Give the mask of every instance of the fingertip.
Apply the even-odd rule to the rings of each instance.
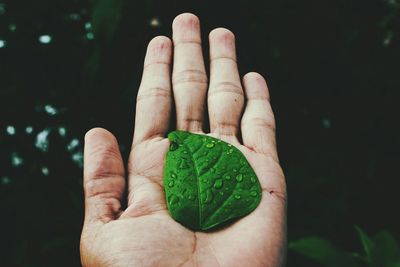
[[[190,42],[201,43],[200,22],[199,18],[195,15],[191,13],[184,13],[177,16],[172,23],[173,35],[174,44],[176,45],[183,42]]]
[[[122,161],[122,157],[120,153],[118,142],[116,138],[112,133],[105,129],[97,127],[90,130],[85,134],[84,161],[84,174],[85,180],[89,180],[95,177],[105,177],[106,175],[113,174],[123,176],[124,170]]]
[[[155,36],[149,43],[147,49],[145,60],[145,66],[155,63],[160,63],[169,64],[171,60],[172,50],[171,51],[172,46],[172,42],[168,37],[164,36]]]
[[[245,94],[248,100],[249,99],[264,99],[269,100],[269,93],[267,84],[265,79],[260,73],[256,72],[250,72],[243,76],[243,82]]]
[[[256,72],[250,72],[246,74],[245,74],[243,78],[244,81],[250,80],[254,80],[258,82],[264,82],[266,85],[266,82],[264,78],[260,73]]]
[[[220,58],[229,58],[236,62],[236,54],[235,35],[229,30],[225,28],[216,28],[210,32],[209,36],[210,50],[210,59],[212,60]]]
[[[191,26],[198,26],[200,25],[200,21],[198,17],[192,13],[182,13],[175,17],[173,21],[172,26],[173,30],[175,28]]]
[[[84,152],[84,156],[86,159],[89,157],[96,157],[111,156],[117,159],[121,159],[118,142],[116,138],[112,133],[105,129],[100,127],[97,127],[90,130],[86,133],[84,138],[85,142]],[[84,160],[84,163],[87,163],[88,160]]]
[[[225,41],[235,41],[235,36],[233,32],[228,29],[221,27],[214,29],[210,32],[209,37],[210,40]]]
[[[95,127],[86,132],[85,136],[84,137],[85,142],[91,142],[92,140],[101,139],[107,139],[111,138],[115,140],[116,140],[115,136],[112,133],[105,129],[100,127]]]

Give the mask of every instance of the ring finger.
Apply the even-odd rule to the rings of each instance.
[[[233,33],[223,28],[219,28],[212,31],[209,36],[210,44],[210,85],[208,95],[208,104],[211,133],[224,138],[235,139],[238,133],[240,119],[244,103],[244,97],[237,65],[236,61],[235,40]]]

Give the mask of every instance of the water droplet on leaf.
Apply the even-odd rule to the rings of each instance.
[[[207,189],[202,195],[203,200],[205,204],[211,203],[213,199],[213,194],[211,190],[209,189]]]
[[[238,174],[236,177],[236,181],[238,182],[242,182],[243,180],[243,174]]]
[[[177,143],[173,141],[172,141],[169,148],[170,151],[174,151],[178,149],[179,146],[178,143]]]
[[[212,148],[216,145],[214,144],[216,143],[210,142],[205,145],[207,148]]]
[[[171,178],[177,178],[177,175],[175,173],[171,173]]]
[[[187,164],[186,160],[182,160],[180,163],[179,168],[182,169],[186,169],[190,167],[188,163]]]
[[[174,205],[178,203],[179,202],[179,198],[177,196],[173,195],[170,196],[168,201],[170,205]]]
[[[223,183],[222,179],[217,179],[214,184],[214,188],[219,189],[222,187]]]
[[[235,193],[234,198],[238,200],[241,199],[241,196],[237,194],[236,195]]]
[[[174,185],[174,181],[170,181],[168,184],[169,187],[173,187]]]
[[[250,195],[254,197],[258,196],[258,195],[257,191],[252,191],[251,190]]]

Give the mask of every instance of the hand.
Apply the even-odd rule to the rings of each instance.
[[[90,130],[85,136],[84,169],[85,219],[81,240],[81,259],[84,266],[251,266],[282,266],[284,261],[286,234],[286,193],[284,176],[279,164],[276,148],[274,116],[270,106],[268,89],[265,80],[258,73],[249,73],[244,76],[242,86],[236,62],[235,37],[228,29],[219,28],[209,34],[210,48],[210,84],[205,72],[201,44],[200,23],[197,17],[191,14],[182,14],[175,18],[173,25],[173,45],[169,38],[160,36],[153,39],[148,45],[141,84],[138,93],[133,143],[128,164],[128,196],[126,209],[122,209],[125,187],[125,172],[117,141],[110,132],[98,128]],[[222,229],[208,233],[191,231],[172,219],[167,209],[163,185],[163,167],[170,142],[165,137],[168,129],[173,95],[175,101],[177,124],[177,129],[203,134],[205,101],[208,100],[208,114],[211,132],[207,135],[216,137],[235,145],[246,157],[258,176],[263,190],[261,203],[251,214]],[[173,46],[174,52],[172,87],[170,69]],[[239,130],[243,140],[242,144],[238,139]]]

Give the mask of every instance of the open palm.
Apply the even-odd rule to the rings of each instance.
[[[85,193],[85,220],[81,240],[81,257],[83,266],[282,266],[284,257],[286,217],[286,192],[283,172],[279,166],[275,143],[274,118],[269,101],[269,93],[264,79],[258,73],[249,73],[243,77],[243,90],[237,66],[234,35],[228,30],[220,28],[213,30],[210,34],[210,83],[205,73],[200,34],[200,23],[197,17],[191,14],[183,14],[175,18],[173,25],[173,44],[168,37],[156,37],[149,44],[145,60],[142,81],[138,94],[133,145],[128,164],[128,204],[126,209],[121,209],[125,190],[125,173],[124,166],[115,137],[107,131],[99,128],[93,129],[85,135],[85,149],[84,185]],[[172,219],[167,210],[163,182],[164,161],[170,143],[165,137],[168,128],[173,98],[176,107],[177,129],[203,134],[203,127],[206,98],[208,102],[208,115],[210,126],[210,135],[235,145],[244,154],[259,178],[263,192],[260,204],[252,213],[228,226],[213,232],[193,232]],[[174,49],[173,73],[171,78],[172,45]],[[239,134],[243,142],[238,139]]]

